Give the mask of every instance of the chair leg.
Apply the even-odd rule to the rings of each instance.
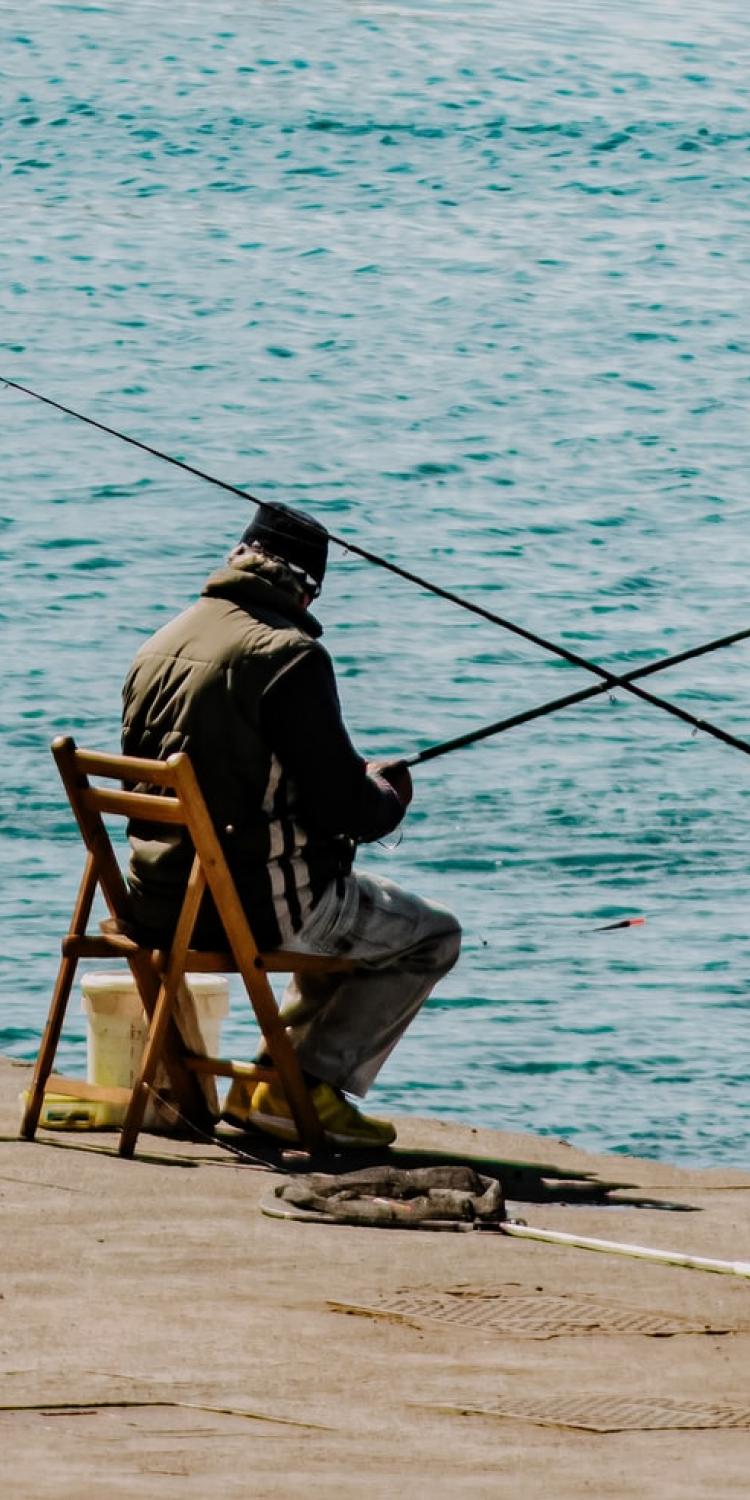
[[[77,953],[62,957],[42,1041],[35,1066],[28,1102],[23,1115],[20,1130],[21,1137],[31,1140],[35,1136],[47,1081],[51,1072],[78,963]],[[71,923],[70,938],[85,933],[90,915],[97,880],[94,856],[88,853]]]
[[[28,1100],[21,1123],[20,1136],[30,1140],[34,1138],[44,1097],[46,1083],[51,1072],[78,963],[77,955],[62,958],[59,970],[49,1014],[35,1067]]]
[[[132,1157],[142,1125],[151,1087],[158,1064],[163,1055],[164,1045],[176,995],[178,979],[173,976],[164,976],[151,1020],[138,1074],[134,1086],[121,1133],[118,1150],[120,1155],[128,1158]]]
[[[148,976],[144,973],[141,994],[150,1016],[150,1024],[139,1070],[124,1123],[119,1145],[119,1155],[132,1157],[142,1123],[150,1089],[159,1061],[163,1059],[168,1067],[170,1050],[167,1046],[178,988],[184,976],[185,959],[206,885],[206,879],[197,855],[193,862],[167,965],[162,975],[155,1004],[150,1005]],[[193,1093],[199,1089],[199,1080],[187,1071],[186,1075]],[[181,1043],[176,1058],[177,1063],[184,1048]],[[201,1093],[202,1106],[205,1111],[205,1101]]]
[[[179,984],[177,980],[170,1017],[168,1021],[160,1060],[166,1069],[173,1094],[181,1112],[200,1129],[211,1130],[214,1119],[204,1088],[195,1074],[186,1067],[183,1056],[185,1045],[174,1014]],[[132,958],[129,964],[151,1029],[162,981],[160,976],[167,971],[162,955],[156,954],[156,965],[153,956]]]
[[[279,1037],[266,1042],[276,1065],[277,1072],[294,1119],[302,1143],[312,1152],[323,1149],[325,1145],[325,1136],[295,1053],[290,1043],[288,1053],[283,1045],[279,1046]]]
[[[244,964],[242,972],[256,1016],[272,1017],[272,1024],[265,1023],[264,1043],[270,1053],[302,1142],[311,1152],[324,1148],[325,1137],[298,1059],[280,1016],[270,984],[264,971],[254,970]]]

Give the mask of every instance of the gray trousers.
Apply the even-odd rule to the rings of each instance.
[[[367,874],[351,873],[344,882],[343,895],[331,884],[286,950],[353,958],[358,964],[354,972],[293,976],[284,996],[282,1014],[302,1067],[317,1078],[363,1097],[391,1051],[438,980],[456,963],[462,934],[457,919],[443,907],[407,893],[391,881]]]

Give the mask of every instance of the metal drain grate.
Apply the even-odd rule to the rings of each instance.
[[[589,1333],[632,1333],[664,1338],[678,1334],[728,1331],[667,1314],[642,1310],[594,1298],[515,1293],[509,1290],[499,1294],[420,1293],[409,1291],[379,1296],[367,1304],[329,1303],[336,1310],[376,1317],[397,1318],[407,1321],[431,1321],[511,1335],[542,1338]]]
[[[678,1429],[750,1429],[750,1407],[725,1403],[680,1401],[661,1397],[633,1399],[624,1397],[579,1393],[573,1397],[550,1401],[509,1397],[495,1404],[478,1406],[431,1407],[455,1414],[520,1419],[546,1426],[558,1426],[600,1433]]]

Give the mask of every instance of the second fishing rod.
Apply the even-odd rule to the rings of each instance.
[[[402,764],[413,767],[535,720],[613,690],[610,684],[602,682],[557,698],[538,706],[492,722],[424,749],[405,759]],[[660,658],[615,678],[616,684],[625,688],[635,680],[661,672],[671,667],[724,648],[750,638],[750,628],[746,628],[666,657]],[[750,743],[708,722],[697,718],[685,711],[683,717],[694,726],[694,732],[701,730],[750,755]]]
[[[514,717],[514,722],[523,722],[602,691],[619,687],[697,729],[749,754],[750,744],[639,686],[635,680],[642,672],[618,676],[576,652],[447,589],[355,543],[351,539],[328,532],[330,540],[342,548],[491,623],[600,678],[601,688],[584,691],[582,695],[570,695],[538,710],[529,711],[527,718]],[[258,504],[258,499],[245,490],[64,404],[8,377],[0,375],[0,382],[64,414],[106,433],[175,467],[254,504]],[[457,749],[483,736],[478,731],[432,748],[432,757],[426,750],[412,764],[447,752],[449,747]],[[484,730],[484,737],[511,726],[510,722],[500,721]],[[734,639],[741,639],[748,632],[738,632]],[[719,648],[708,645],[703,650]],[[688,655],[701,654],[697,649]],[[655,664],[652,670],[662,669]]]

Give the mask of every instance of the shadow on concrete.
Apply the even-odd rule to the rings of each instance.
[[[620,1208],[644,1208],[675,1212],[698,1212],[698,1206],[638,1195],[636,1183],[612,1182],[588,1172],[569,1173],[550,1163],[536,1163],[487,1157],[469,1152],[454,1153],[435,1150],[384,1149],[377,1151],[334,1151],[312,1154],[285,1145],[250,1129],[244,1132],[221,1126],[213,1137],[188,1135],[141,1133],[134,1160],[144,1166],[155,1165],[195,1170],[205,1165],[234,1167],[242,1166],[284,1175],[317,1172],[340,1175],[358,1168],[388,1165],[406,1169],[468,1164],[481,1174],[501,1182],[506,1199],[518,1203],[574,1205]],[[35,1144],[47,1147],[117,1157],[117,1132],[39,1132]],[[207,1148],[205,1155],[170,1153],[169,1144],[180,1141]],[[19,1140],[14,1136],[0,1136],[0,1140]],[[223,1156],[215,1155],[216,1147],[222,1150]]]
[[[610,1182],[591,1173],[572,1174],[553,1165],[486,1157],[472,1153],[454,1153],[435,1150],[410,1150],[398,1147],[373,1151],[308,1153],[287,1147],[251,1130],[241,1132],[219,1129],[216,1137],[217,1143],[239,1152],[261,1165],[281,1173],[309,1173],[314,1171],[334,1174],[350,1172],[356,1168],[388,1165],[406,1169],[454,1165],[470,1165],[481,1174],[501,1181],[506,1199],[516,1202],[659,1209],[676,1212],[699,1211],[695,1206],[647,1197],[631,1196],[637,1184]],[[612,1196],[627,1192],[627,1198]]]

